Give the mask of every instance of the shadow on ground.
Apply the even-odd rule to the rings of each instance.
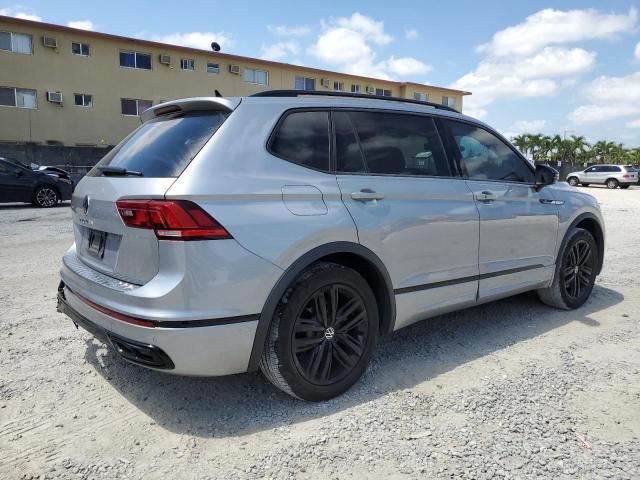
[[[576,311],[559,311],[542,305],[533,293],[523,295],[427,320],[401,330],[382,340],[372,365],[361,381],[341,397],[319,404],[307,403],[293,399],[273,387],[257,372],[226,377],[202,378],[174,376],[141,368],[127,363],[110,350],[105,355],[103,345],[87,339],[86,360],[130,402],[164,428],[174,432],[204,437],[221,437],[242,435],[317,418],[429,380],[468,362],[510,346],[539,336],[573,321],[595,328],[600,324],[589,316],[621,302],[624,296],[614,290],[596,286],[588,303]]]
[[[31,209],[40,210],[46,210],[48,209],[43,209],[36,207],[29,203],[0,203],[0,211],[7,211],[11,210],[20,211]],[[70,201],[64,201],[59,203],[52,208],[70,207],[71,204]]]

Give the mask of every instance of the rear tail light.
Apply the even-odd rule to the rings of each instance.
[[[228,231],[199,206],[192,202],[184,200],[120,200],[115,203],[119,213],[125,225],[134,228],[153,229],[158,239],[167,240],[205,240],[228,239],[232,238]]]
[[[624,178],[630,178],[632,177],[628,174],[624,174],[623,177]]]

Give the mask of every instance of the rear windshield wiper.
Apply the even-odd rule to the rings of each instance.
[[[142,172],[134,171],[122,167],[118,167],[107,165],[100,165],[96,168],[101,171],[103,175],[110,175],[133,176],[140,176],[140,177],[144,176]]]

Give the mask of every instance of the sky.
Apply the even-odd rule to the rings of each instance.
[[[630,147],[640,147],[640,0],[572,1],[457,1],[406,0],[399,2],[371,0],[363,2],[325,0],[311,4],[290,0],[269,2],[192,0],[180,2],[136,0],[134,8],[132,1],[40,1],[0,2],[0,13],[103,32],[207,49],[213,40],[219,42],[224,52],[363,75],[449,87],[473,92],[464,99],[464,112],[488,123],[509,137],[525,132],[585,136],[591,143],[601,139],[620,142]]]

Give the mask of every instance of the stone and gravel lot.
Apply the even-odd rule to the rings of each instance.
[[[259,373],[209,379],[177,377],[145,370],[125,363],[55,310],[58,263],[72,241],[69,206],[44,211],[25,206],[0,206],[0,479],[222,478],[388,478],[553,478],[640,478],[640,276],[637,269],[640,241],[640,188],[610,191],[596,187],[587,189],[602,203],[608,231],[606,263],[590,301],[577,311],[563,312],[544,307],[531,293],[423,322],[385,338],[366,377],[344,396],[322,404],[303,403],[287,397],[268,384]]]

